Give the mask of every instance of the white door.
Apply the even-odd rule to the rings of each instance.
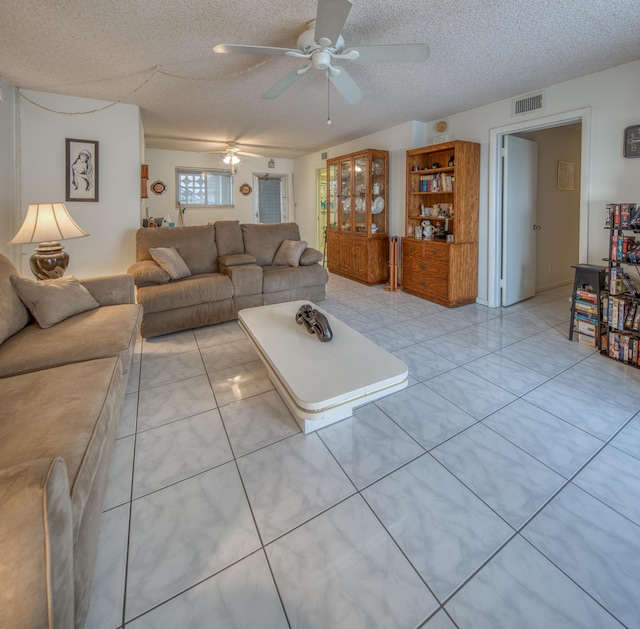
[[[502,265],[502,306],[507,306],[521,301],[535,295],[536,241],[536,233],[539,228],[536,223],[537,153],[537,143],[510,135],[505,135],[504,139],[503,162],[503,204]]]
[[[286,186],[286,178],[282,175],[254,175],[254,219],[256,223],[279,223],[286,221],[286,198],[285,194]]]

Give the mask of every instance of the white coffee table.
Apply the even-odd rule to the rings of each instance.
[[[327,317],[333,332],[333,340],[323,343],[313,334],[309,334],[305,326],[296,322],[295,315],[299,308],[309,301],[296,301],[241,310],[238,315],[240,325],[254,345],[267,369],[271,380],[304,432],[308,433],[351,416],[354,408],[405,388],[408,381],[408,369],[405,363],[320,308],[311,304]]]

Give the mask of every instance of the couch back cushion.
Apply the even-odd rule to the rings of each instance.
[[[242,231],[240,224],[238,220],[215,221],[215,238],[219,256],[241,254],[245,253]]]
[[[13,276],[19,277],[18,271],[8,258],[0,254],[0,344],[8,338],[26,326],[31,320],[31,315],[26,307],[19,298],[11,282],[10,277]]]
[[[258,265],[265,266],[271,265],[274,257],[284,239],[297,241],[301,239],[297,223],[280,223],[278,224],[242,224],[242,230],[243,234],[245,251],[255,257]]]
[[[193,275],[216,272],[218,271],[218,253],[215,238],[215,225],[204,225],[170,228],[140,228],[136,234],[136,261],[153,260],[149,248],[157,248],[174,247],[185,262]]]

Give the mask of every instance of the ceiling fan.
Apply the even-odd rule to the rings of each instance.
[[[235,142],[229,142],[224,149],[205,151],[202,153],[219,154],[224,155],[223,161],[227,164],[235,165],[240,162],[238,155],[250,157],[265,157],[262,155],[243,150],[239,144]]]
[[[212,48],[217,53],[233,53],[275,56],[286,56],[307,61],[306,65],[287,75],[261,96],[265,99],[275,99],[312,69],[323,70],[328,78],[349,104],[356,104],[364,100],[364,95],[350,75],[341,66],[333,65],[333,61],[386,61],[423,62],[428,58],[429,48],[427,44],[409,44],[366,46],[345,48],[345,43],[341,33],[352,6],[352,0],[318,0],[316,19],[308,24],[307,29],[298,38],[295,49],[274,47],[230,44],[218,44]]]

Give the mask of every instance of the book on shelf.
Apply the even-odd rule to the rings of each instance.
[[[583,289],[577,289],[575,294],[576,298],[580,300],[590,302],[597,303],[597,294],[596,292]]]
[[[605,227],[609,228],[613,225],[615,228],[624,229],[633,229],[640,228],[640,210],[635,203],[609,203],[604,207],[606,208],[605,221]]]
[[[439,173],[437,174],[420,175],[419,184],[419,192],[452,192],[454,187],[454,176],[444,173]]]
[[[636,312],[637,310],[637,306],[635,302],[628,303],[627,311],[624,322],[624,328],[627,329],[632,330]]]

